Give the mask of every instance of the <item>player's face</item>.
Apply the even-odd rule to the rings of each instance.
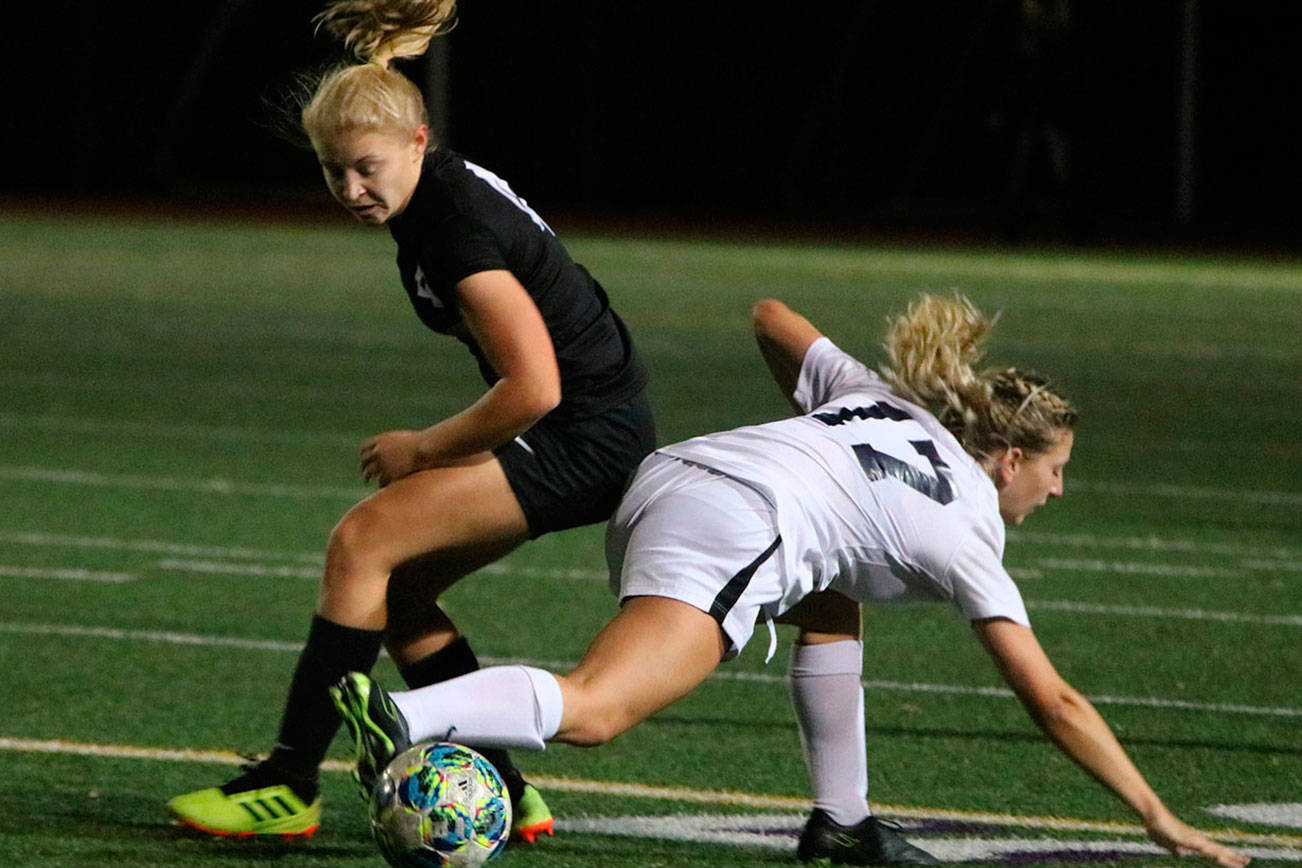
[[[386,130],[347,130],[330,133],[313,142],[326,184],[333,196],[362,222],[379,225],[403,211],[410,200],[418,182],[429,135],[427,127],[420,125],[412,135]]]
[[[1063,432],[1050,448],[1036,453],[1024,453],[1019,449],[1008,449],[1000,459],[994,471],[1001,517],[1008,525],[1019,525],[1032,511],[1046,503],[1049,498],[1062,496],[1064,488],[1064,469],[1069,460],[1075,435],[1069,430]]]

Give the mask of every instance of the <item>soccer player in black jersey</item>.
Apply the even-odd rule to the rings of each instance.
[[[431,329],[463,341],[475,358],[489,389],[474,404],[423,430],[387,431],[362,442],[361,474],[381,488],[348,511],[331,533],[315,616],[290,686],[276,745],[270,756],[227,784],[175,797],[167,807],[181,822],[216,835],[309,835],[320,823],[317,772],[341,720],[326,690],[350,670],[370,670],[384,644],[412,688],[432,684],[478,669],[474,653],[436,602],[439,594],[467,573],[493,562],[533,536],[608,519],[628,477],[654,445],[654,429],[643,391],[646,376],[627,333],[599,284],[569,256],[546,223],[497,176],[438,145],[429,129],[420,91],[388,63],[395,57],[419,56],[450,20],[454,0],[335,0],[317,20],[366,62],[327,73],[302,109],[302,120],[333,196],[363,223],[387,224],[398,246],[397,261],[403,285],[418,316]],[[524,781],[503,751],[488,751],[512,792],[514,836],[531,840],[552,830],[551,814],[538,792]]]

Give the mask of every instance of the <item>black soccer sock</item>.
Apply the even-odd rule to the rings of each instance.
[[[400,674],[410,688],[415,689],[448,680],[478,670],[479,662],[465,637],[459,637],[442,649],[410,664],[399,667]],[[518,802],[525,786],[525,780],[504,749],[475,748],[497,768],[507,786],[512,802]]]
[[[276,745],[269,759],[270,765],[281,770],[295,782],[310,781],[313,799],[318,769],[341,722],[328,691],[349,671],[369,672],[376,662],[382,643],[383,631],[348,627],[315,615],[308,636],[292,678]]]

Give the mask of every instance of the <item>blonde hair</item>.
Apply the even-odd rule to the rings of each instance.
[[[925,293],[912,303],[904,314],[888,319],[889,328],[883,345],[890,361],[879,372],[897,394],[930,410],[957,439],[966,451],[981,461],[1014,446],[1032,454],[1049,448],[1066,430],[1074,430],[1080,417],[1074,407],[1052,389],[1048,380],[1039,374],[1007,368],[976,372],[973,367],[984,356],[983,342],[997,319],[986,316],[961,294],[955,293],[951,298]]]
[[[329,134],[349,130],[395,130],[406,133],[429,121],[420,89],[405,76],[390,67],[392,60],[422,56],[434,37],[449,32],[455,25],[455,0],[335,0],[313,19],[317,26],[339,39],[362,63],[337,66],[323,74],[302,104],[300,116],[303,129],[313,141]]]

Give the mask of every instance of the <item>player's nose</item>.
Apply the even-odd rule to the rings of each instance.
[[[345,194],[347,199],[351,202],[357,202],[363,198],[366,192],[366,188],[360,175],[354,172],[349,172],[346,177],[345,182]]]

